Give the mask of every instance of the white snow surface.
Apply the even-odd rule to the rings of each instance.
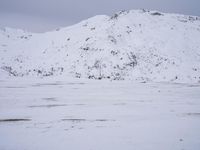
[[[188,16],[176,14],[168,14],[155,11],[137,10],[121,11],[110,17],[104,15],[96,16],[69,27],[57,29],[55,31],[37,34],[9,28],[0,29],[0,76],[35,76],[39,77],[50,76],[59,76],[95,79],[123,80],[146,81],[160,81],[186,83],[196,83],[200,82],[200,18],[195,16]]]
[[[120,81],[73,79],[59,79],[56,77],[47,77],[43,79],[25,78],[9,78],[0,80],[0,150],[81,150],[199,150],[200,146],[200,84],[157,83],[153,82],[143,83],[138,83],[131,81]],[[20,121],[19,119],[30,119]]]
[[[51,32],[41,33],[32,33],[17,29],[5,28],[0,30],[0,150],[101,150],[200,150],[200,17],[161,13],[156,11],[136,10],[119,12],[111,16],[97,16],[81,22],[73,26],[57,29]]]

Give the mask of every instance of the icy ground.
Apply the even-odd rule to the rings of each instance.
[[[57,79],[53,78],[35,79],[16,78],[14,79],[4,79],[0,80],[0,150],[200,150],[200,84],[195,84],[144,83],[137,83],[125,81],[99,81],[76,79]]]

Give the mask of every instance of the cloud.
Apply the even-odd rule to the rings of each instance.
[[[0,23],[0,27],[9,27],[14,28],[23,29],[27,31],[36,32],[43,32],[53,30],[59,27],[63,27],[68,26],[73,24],[75,22],[65,21],[61,21],[63,20],[57,21],[53,18],[54,19],[49,18],[34,16],[27,15],[23,14],[13,13],[0,13],[0,18],[1,22]]]
[[[12,25],[13,27],[17,27],[27,29],[34,31],[46,31],[54,28],[60,26],[66,26],[71,24],[76,23],[84,19],[100,14],[105,14],[110,15],[120,10],[124,10],[137,9],[144,8],[152,10],[158,10],[164,12],[175,13],[179,13],[192,15],[196,15],[200,16],[200,9],[197,7],[200,6],[200,0],[139,0],[141,1],[135,0],[13,0],[0,0],[0,19],[1,21],[0,26],[4,25],[7,26]]]

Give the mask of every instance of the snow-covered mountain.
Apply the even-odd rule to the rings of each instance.
[[[102,79],[121,80],[126,79],[144,81],[142,80],[153,81],[193,82],[200,82],[200,17],[161,13],[156,11],[135,10],[123,11],[117,13],[112,16],[96,16],[72,26],[45,33],[31,33],[20,30],[5,28],[0,30],[0,75],[8,74],[12,76],[56,76],[60,75],[77,77],[79,78]]]

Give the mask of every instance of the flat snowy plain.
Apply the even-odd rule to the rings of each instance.
[[[0,150],[200,150],[200,84],[194,84],[158,83],[139,83],[128,81],[101,81],[78,79],[61,79],[53,78],[38,79],[23,78],[0,79]]]

